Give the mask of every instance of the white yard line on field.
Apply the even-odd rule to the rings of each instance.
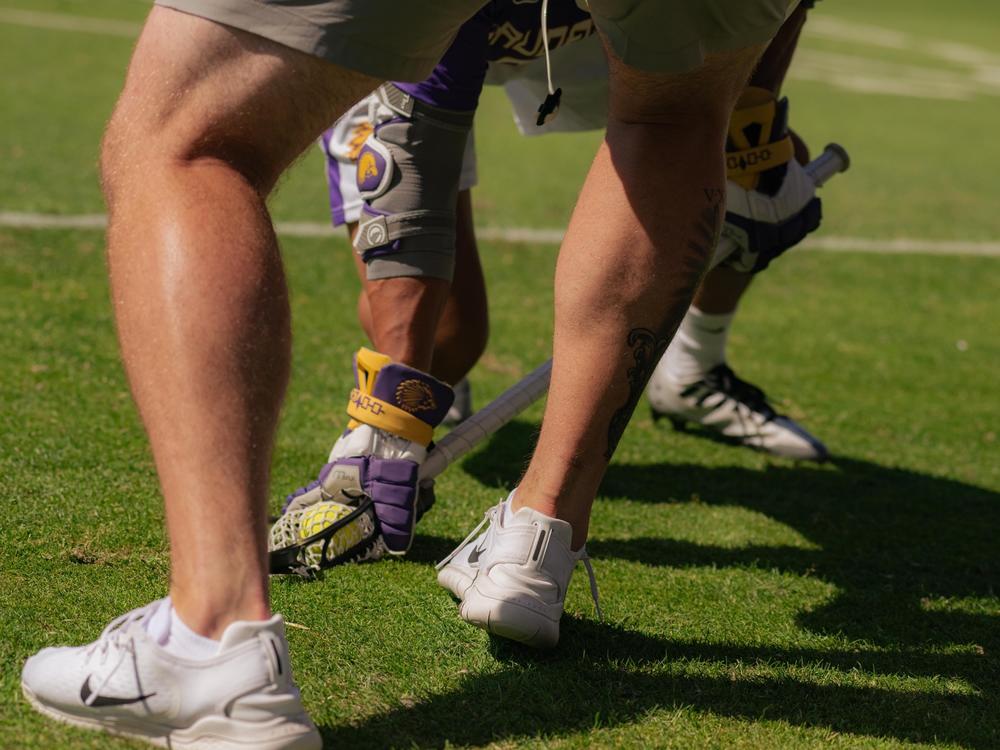
[[[0,226],[12,228],[43,229],[103,229],[107,223],[105,214],[64,215],[0,211]]]
[[[877,254],[919,254],[942,255],[971,255],[993,257],[1000,257],[1000,241],[928,240],[909,238],[895,238],[887,239],[835,236],[821,236],[807,239],[800,246],[805,249],[842,252],[859,252]]]
[[[93,33],[130,38],[137,37],[142,27],[140,23],[121,20],[96,18],[59,13],[31,11],[9,8],[0,8],[0,23],[41,29]]]
[[[929,55],[955,63],[996,66],[1000,65],[1000,54],[971,45],[940,39],[929,39],[895,29],[847,21],[824,12],[810,15],[804,32],[806,36],[818,37],[850,44],[860,44],[894,50],[907,50]]]
[[[795,62],[789,72],[791,78],[816,81],[857,93],[951,100],[970,100],[977,95],[1000,96],[1000,56],[990,50],[946,39],[924,37],[894,29],[847,21],[825,13],[812,14],[803,32],[806,39],[825,39],[848,49],[862,45],[877,50],[904,51],[927,61],[921,65],[892,62],[866,55],[859,55],[842,49],[835,53],[810,48],[808,42],[798,51]]]
[[[977,256],[1000,257],[1000,241],[927,240],[910,238],[892,238],[888,239],[836,236],[823,236],[808,239],[801,245],[805,249],[827,251],[890,254],[972,255]],[[56,229],[100,230],[106,227],[106,216],[101,214],[63,215],[0,211],[0,227],[43,230]],[[488,227],[477,229],[477,236],[480,240],[530,244],[559,244],[563,237],[563,230],[553,228],[499,227]],[[277,233],[284,236],[315,238],[343,236],[340,232],[323,222],[277,221],[276,226]]]
[[[979,75],[923,66],[890,62],[846,54],[807,49],[799,50],[789,75],[797,80],[816,81],[856,93],[900,96],[916,98],[965,101],[973,99],[977,95],[1000,96],[1000,79],[992,80],[982,71]]]

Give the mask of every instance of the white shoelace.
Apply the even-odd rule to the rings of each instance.
[[[603,614],[599,600],[599,593],[595,574],[588,554],[584,545],[578,553],[578,560],[582,562],[588,575],[591,595],[595,606],[595,610],[599,621],[603,622]]]
[[[156,608],[162,604],[164,600],[158,600],[126,613],[112,620],[104,629],[98,639],[86,648],[86,654],[88,659],[99,651],[102,665],[106,660],[108,652],[113,648],[119,652],[117,660],[88,698],[85,704],[89,706],[95,701],[123,663],[128,654],[132,653],[134,649],[131,639],[126,645],[121,642],[124,634],[132,624],[140,621],[152,615]]]
[[[454,559],[467,545],[471,541],[476,537],[478,533],[486,523],[495,520],[497,513],[502,512],[504,500],[490,508],[484,513],[484,517],[477,525],[455,549],[444,559],[436,565],[435,570],[439,571]]]

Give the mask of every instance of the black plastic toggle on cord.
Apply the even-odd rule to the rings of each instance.
[[[541,127],[556,116],[559,109],[562,90],[558,88],[552,93],[548,94],[538,109],[538,116],[536,122],[536,127]]]

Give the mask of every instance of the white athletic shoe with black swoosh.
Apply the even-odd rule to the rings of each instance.
[[[318,750],[322,740],[304,709],[292,677],[283,620],[279,614],[264,622],[232,622],[223,634],[217,655],[199,661],[177,657],[160,647],[146,631],[144,621],[161,605],[161,600],[121,616],[110,623],[97,641],[82,647],[46,648],[28,659],[22,671],[22,689],[26,698],[41,714],[72,725],[142,739],[154,745],[176,749],[253,750]]]
[[[829,456],[824,444],[791,418],[776,412],[761,389],[741,379],[725,364],[718,365],[695,383],[681,383],[674,380],[662,360],[648,384],[647,393],[655,420],[666,416],[678,430],[688,423],[695,423],[743,445],[776,455],[800,460],[825,461]]]
[[[490,531],[489,527],[470,542],[486,520],[490,519],[492,513],[501,505],[490,509],[487,513],[485,518],[448,558],[437,565],[437,579],[439,584],[450,591],[457,599],[461,601],[466,591],[473,583],[477,574],[479,565],[479,557],[485,549],[486,538]]]
[[[571,551],[572,530],[570,524],[525,507],[507,516],[505,505],[509,499],[488,510],[483,520],[439,567],[438,582],[460,599],[460,615],[464,620],[493,634],[539,648],[555,647],[559,638],[559,626],[568,587],[576,563],[582,561],[586,568],[597,613],[601,617],[596,580],[585,549]],[[487,531],[477,536],[479,530],[488,523]]]

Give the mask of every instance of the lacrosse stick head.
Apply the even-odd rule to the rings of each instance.
[[[270,574],[297,574],[309,579],[314,578],[318,571],[344,563],[357,563],[377,560],[391,553],[383,539],[374,501],[364,492],[342,488],[337,496],[340,501],[331,499],[328,494],[324,499],[305,505],[291,505],[285,513],[273,519],[268,541]],[[416,520],[420,519],[435,502],[434,479],[426,479],[419,483],[416,504]]]
[[[351,505],[331,500],[325,500],[287,512],[278,518],[271,528],[269,535],[269,561],[271,574],[294,573],[310,578],[319,570],[343,563],[376,559],[386,554],[380,533],[372,499],[364,495]]]

